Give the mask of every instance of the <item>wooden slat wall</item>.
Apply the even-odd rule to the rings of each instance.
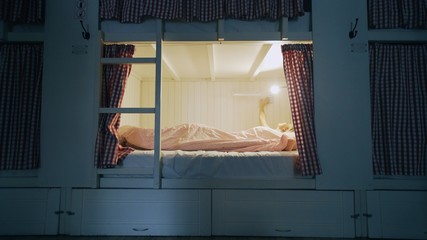
[[[170,127],[178,124],[187,123],[200,123],[215,127],[229,131],[238,131],[259,125],[258,114],[259,101],[261,97],[268,96],[270,87],[276,82],[255,81],[171,81],[163,81],[162,104],[162,127]],[[280,122],[291,122],[291,116],[287,89],[282,89],[282,92],[274,97],[272,104],[268,105],[266,109],[267,117],[270,126],[274,127]],[[141,81],[141,93],[139,106],[146,107],[154,107],[154,82],[150,81]],[[150,128],[154,128],[154,116],[145,114],[140,116],[139,126]],[[136,101],[138,92],[129,81],[127,90],[125,94],[126,102]],[[127,120],[128,115],[123,115],[122,126],[125,122],[136,126],[134,118]],[[258,96],[235,96],[235,94],[261,94]]]
[[[135,75],[131,71],[131,75],[130,75],[126,85],[125,95],[124,95],[122,103],[122,107],[140,107],[140,97],[141,83]],[[140,114],[122,114],[121,122],[121,126],[126,125],[138,126],[140,122]]]

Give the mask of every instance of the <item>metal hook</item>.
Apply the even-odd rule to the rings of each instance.
[[[86,29],[83,24],[83,22],[84,21],[80,20],[81,26],[83,29],[82,36],[84,39],[89,40],[90,38],[90,34]]]
[[[355,24],[353,28],[352,25],[354,23],[351,23],[351,31],[349,33],[349,38],[352,39],[356,37],[357,36],[357,32],[359,31],[356,30],[358,22],[358,18],[355,19]]]

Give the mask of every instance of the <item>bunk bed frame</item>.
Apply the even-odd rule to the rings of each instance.
[[[100,23],[102,41],[106,43],[123,42],[149,42],[155,42],[156,54],[153,58],[101,58],[101,64],[155,64],[155,106],[151,108],[99,108],[99,114],[111,113],[154,114],[155,123],[154,158],[155,159],[153,168],[123,168],[97,169],[97,187],[102,188],[152,188],[156,189],[165,188],[202,188],[211,189],[220,188],[263,189],[315,189],[315,178],[302,176],[283,179],[266,179],[262,180],[248,179],[171,179],[163,178],[161,173],[162,163],[160,137],[160,115],[162,80],[162,49],[164,41],[289,41],[308,42],[312,41],[310,26],[310,12],[297,20],[291,21],[286,18],[282,18],[277,21],[252,21],[248,23],[244,21],[223,19],[206,23],[193,23],[171,22],[158,19],[151,19],[139,24],[124,24],[114,21],[104,21]],[[248,29],[257,26],[262,33]]]
[[[155,114],[154,168],[123,168],[97,169],[96,176],[97,182],[96,189],[74,189],[72,202],[77,213],[76,217],[82,220],[72,226],[71,232],[86,235],[131,235],[192,236],[232,235],[237,236],[295,236],[304,237],[325,236],[354,237],[354,195],[352,191],[316,191],[316,178],[303,176],[274,179],[237,179],[201,178],[197,179],[183,178],[162,178],[162,155],[160,137],[161,76],[162,46],[164,41],[298,41],[311,41],[311,32],[307,26],[305,32],[289,32],[290,25],[287,18],[272,24],[279,26],[277,31],[251,33],[243,31],[227,32],[227,19],[207,24],[213,32],[201,35],[199,23],[181,23],[172,27],[168,24],[177,24],[156,20],[145,23],[150,31],[136,31],[131,28],[141,28],[141,25],[131,25],[113,23],[121,32],[109,31],[107,23],[101,23],[103,42],[132,42],[147,41],[156,43],[156,58],[110,59],[101,58],[101,64],[130,63],[147,63],[156,65],[155,108],[100,108],[98,113],[120,113]],[[197,34],[181,29],[185,26],[194,27],[199,30]],[[175,29],[182,28],[177,32],[167,32],[168,27]]]

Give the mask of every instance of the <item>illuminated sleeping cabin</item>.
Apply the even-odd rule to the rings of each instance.
[[[76,189],[74,202],[81,202],[82,220],[74,232],[85,235],[189,235],[208,236],[212,235],[259,236],[352,236],[352,220],[341,220],[353,210],[347,203],[352,201],[352,192],[316,192],[316,175],[323,173],[317,155],[314,124],[313,87],[313,51],[311,25],[311,1],[293,0],[289,1],[262,1],[257,4],[245,1],[218,1],[208,2],[188,1],[178,7],[164,8],[153,3],[146,6],[124,1],[112,6],[110,1],[100,1],[100,28],[102,39],[100,66],[99,117],[95,151],[96,189]],[[315,212],[309,221],[293,218],[300,212]],[[325,211],[330,212],[327,223],[320,216]]]
[[[322,172],[317,155],[313,113],[313,49],[312,45],[310,1],[295,1],[301,3],[292,17],[270,17],[248,21],[233,17],[211,21],[161,21],[152,19],[136,20],[137,24],[115,19],[103,19],[100,24],[103,33],[102,66],[99,117],[95,163],[97,170],[97,187],[95,191],[82,190],[78,192],[85,216],[78,232],[89,235],[103,234],[140,235],[203,235],[290,236],[320,236],[326,226],[329,230],[324,236],[350,236],[352,231],[343,230],[352,225],[351,220],[335,221],[352,210],[347,205],[333,206],[351,201],[351,192],[316,192],[316,176]],[[316,216],[322,211],[330,211],[331,222],[323,224],[321,218],[315,217],[307,221],[291,219],[299,212],[315,208]],[[111,225],[104,219],[96,217],[102,206],[93,206],[92,203],[108,204],[110,210],[106,213],[111,221],[125,221],[123,225]],[[143,224],[127,223],[130,215]],[[124,205],[124,213],[112,210]],[[139,209],[131,208],[135,200]],[[158,218],[148,218],[158,214]],[[255,223],[258,227],[249,227]]]
[[[103,64],[100,117],[98,140],[104,137],[101,129],[109,129],[108,134],[117,136],[110,144],[119,144],[119,151],[107,153],[99,147],[96,161],[100,187],[183,187],[187,188],[214,187],[235,187],[252,188],[258,186],[269,186],[273,188],[314,188],[314,176],[321,171],[317,160],[314,137],[310,132],[315,127],[300,117],[309,116],[309,107],[301,103],[301,87],[305,87],[303,94],[312,97],[312,84],[305,84],[312,82],[312,49],[310,29],[310,12],[303,13],[296,19],[281,18],[275,21],[268,20],[246,21],[233,19],[205,22],[158,21],[149,19],[137,24],[130,24],[107,20],[101,22],[104,44],[102,59]],[[122,97],[114,95],[117,100],[113,105],[109,98],[114,91],[123,93]],[[112,79],[120,79],[121,85],[113,89]],[[306,142],[314,144],[298,146],[298,137]],[[298,150],[299,146],[305,148],[303,159]],[[293,103],[289,97],[293,90]],[[284,64],[288,65],[286,77]],[[301,76],[299,70],[308,72]],[[107,124],[108,118],[115,119]]]
[[[294,178],[303,176],[297,167],[298,155],[293,127],[286,79],[284,75],[281,47],[281,42],[202,42],[164,42],[162,54],[162,94],[161,101],[162,155],[162,177],[166,179],[240,179],[253,179],[276,180]],[[155,119],[154,114],[121,114],[120,127],[118,131],[119,141],[122,146],[136,149],[118,163],[114,170],[129,171],[133,176],[138,169],[154,169],[154,138]],[[121,108],[153,108],[155,104],[155,64],[133,64],[127,81]],[[142,57],[147,58],[155,54],[155,44],[138,42],[132,44],[135,48],[134,58]],[[280,124],[284,125],[281,130],[275,127]]]

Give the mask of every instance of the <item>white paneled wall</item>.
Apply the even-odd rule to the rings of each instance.
[[[187,123],[200,123],[215,127],[229,131],[238,131],[259,125],[258,112],[259,100],[263,97],[268,96],[271,85],[276,84],[284,85],[284,80],[280,81],[208,81],[204,80],[200,81],[177,81],[169,80],[163,82],[162,95],[162,127],[170,127],[178,124]],[[291,122],[291,116],[288,96],[286,87],[281,92],[272,99],[272,103],[268,105],[266,109],[267,119],[270,125],[274,127],[280,122]],[[124,103],[128,104],[133,103],[138,99],[141,101],[139,105],[145,107],[154,107],[154,81],[141,81],[141,91],[140,98],[137,97],[138,92],[135,88],[138,83],[129,83],[136,79],[131,79],[127,86]],[[154,119],[152,115],[145,114],[140,116],[140,122],[139,126],[149,128],[154,128]],[[122,120],[122,124],[127,123],[136,126],[134,116],[127,115],[123,115]],[[241,96],[241,94],[247,94],[247,96]]]
[[[141,83],[135,75],[131,71],[131,73],[128,80],[126,84],[125,94],[123,98],[122,105],[122,107],[140,107],[140,95]],[[130,125],[135,126],[139,125],[140,119],[140,115],[138,114],[122,114],[121,123],[122,127],[124,125]]]

